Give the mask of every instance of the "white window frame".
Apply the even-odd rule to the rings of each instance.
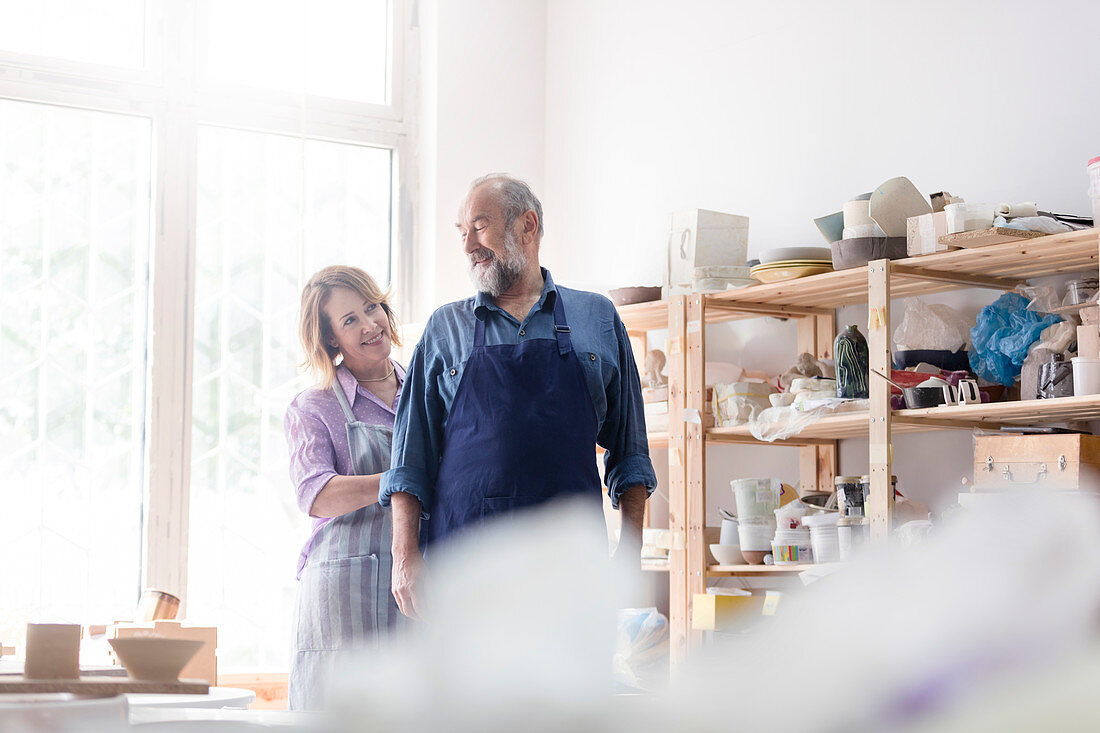
[[[201,21],[211,0],[146,0],[146,69],[134,70],[0,51],[0,98],[136,115],[151,118],[153,135],[152,196],[146,430],[143,585],[183,596],[187,588],[196,232],[197,135],[200,123],[387,148],[393,151],[391,283],[395,286],[398,309],[409,313],[415,300],[417,172],[412,153],[416,143],[419,38],[416,0],[390,0],[392,39],[388,105],[367,104],[216,83],[203,79]]]

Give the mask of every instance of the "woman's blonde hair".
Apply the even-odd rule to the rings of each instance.
[[[336,360],[340,350],[327,342],[334,336],[328,317],[323,310],[328,301],[334,287],[344,287],[354,291],[368,301],[380,304],[387,313],[390,341],[393,346],[401,346],[397,319],[389,301],[391,292],[382,290],[366,272],[356,267],[337,265],[323,268],[310,278],[302,292],[299,325],[299,339],[306,357],[301,366],[307,368],[322,389],[330,388],[336,376]]]

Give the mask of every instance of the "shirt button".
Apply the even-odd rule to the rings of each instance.
[[[525,335],[525,330],[521,329],[519,332],[520,337]]]
[[[449,373],[452,376],[456,375],[456,369],[454,369],[452,368]]]
[[[591,361],[595,361],[596,360],[596,356],[594,353],[590,353],[590,359]]]

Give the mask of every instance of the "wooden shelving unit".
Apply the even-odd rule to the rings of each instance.
[[[829,359],[835,334],[835,308],[865,303],[871,313],[867,330],[871,368],[886,374],[892,363],[890,300],[963,288],[1011,289],[1031,278],[1097,270],[1100,256],[1097,230],[1093,229],[899,260],[878,260],[866,266],[789,281],[720,292],[694,294],[619,308],[640,364],[644,358],[647,331],[668,329],[669,431],[651,436],[651,447],[669,449],[669,528],[675,536],[667,570],[669,574],[672,665],[674,672],[701,635],[690,631],[692,594],[704,592],[707,577],[792,575],[807,569],[803,566],[708,566],[705,540],[706,448],[732,444],[777,445],[798,447],[802,487],[831,490],[837,467],[837,440],[849,438],[868,438],[871,487],[868,509],[873,541],[886,541],[890,535],[893,498],[888,489],[892,468],[892,434],[936,430],[998,429],[1006,425],[1057,423],[1100,419],[1100,395],[1041,400],[890,411],[888,385],[881,379],[871,379],[870,411],[843,413],[823,418],[787,440],[767,444],[754,438],[747,426],[707,428],[684,420],[685,409],[704,412],[706,335],[705,324],[763,316],[791,317],[798,320],[798,351]]]

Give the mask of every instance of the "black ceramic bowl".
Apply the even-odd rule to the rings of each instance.
[[[904,369],[914,367],[923,362],[947,371],[970,371],[969,353],[964,349],[954,352],[943,350],[906,350],[893,352],[894,369]]]
[[[901,259],[907,257],[907,237],[862,237],[839,240],[831,244],[832,262],[835,270],[848,269],[866,265],[869,261],[879,259]]]

